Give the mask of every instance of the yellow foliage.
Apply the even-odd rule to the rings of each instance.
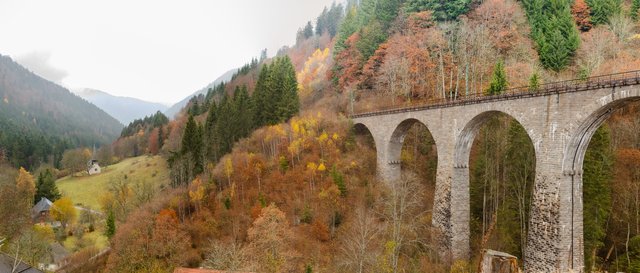
[[[327,139],[328,141],[328,134],[325,132],[324,132],[317,138],[320,143],[324,143]]]
[[[309,162],[307,165],[307,169],[314,171],[319,167],[313,162]]]
[[[323,164],[325,163],[320,163],[318,166],[318,170],[321,171],[325,171],[326,169],[325,165]]]
[[[31,204],[33,201],[33,197],[35,193],[36,187],[35,189],[35,184],[33,176],[27,171],[21,167],[19,171],[18,175],[16,179],[16,186],[19,193],[23,199],[27,204]]]
[[[191,183],[189,191],[189,196],[192,202],[195,203],[200,203],[201,201],[204,197],[205,192],[205,188],[202,184],[200,177],[196,177]]]
[[[339,136],[337,133],[335,133],[332,135],[332,139],[335,141],[338,140]]]
[[[55,235],[53,230],[51,226],[50,225],[42,224],[35,224],[37,225],[33,225],[33,230],[39,238],[41,238],[45,240],[50,243],[53,243],[55,239]]]
[[[224,166],[225,175],[226,175],[229,180],[230,178],[233,173],[233,164],[231,158],[227,158],[225,161]]]
[[[63,197],[58,200],[54,202],[51,208],[51,214],[54,219],[63,223],[63,226],[66,226],[67,223],[72,223],[76,220],[77,216],[77,211],[73,204],[72,200],[68,197]]]
[[[297,75],[298,83],[298,89],[302,98],[307,96],[314,91],[311,86],[314,81],[324,80],[322,76],[328,71],[327,61],[331,59],[327,57],[331,54],[329,48],[325,48],[324,50],[317,49],[307,60],[304,65],[303,69]]]

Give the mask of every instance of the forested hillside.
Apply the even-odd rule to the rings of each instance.
[[[117,137],[122,125],[116,120],[94,105],[73,94],[66,89],[36,75],[21,66],[5,55],[0,57],[0,123],[0,158],[4,158],[16,167],[23,167],[30,169],[37,166],[41,163],[50,163],[58,166],[61,156],[65,149],[80,146],[99,146],[110,143]]]
[[[506,114],[491,119],[482,127],[472,146],[470,165],[472,260],[452,262],[438,255],[439,234],[430,230],[437,154],[429,129],[416,123],[405,138],[402,153],[403,181],[386,185],[375,178],[375,146],[367,132],[351,126],[346,116],[351,113],[506,92],[510,87],[529,86],[531,91],[546,82],[640,69],[640,31],[637,21],[638,1],[457,0],[444,2],[428,0],[365,0],[327,7],[316,20],[299,28],[295,46],[282,48],[277,55],[289,57],[296,72],[297,95],[301,113],[293,112],[275,71],[282,58],[261,60],[228,83],[218,85],[206,96],[196,97],[168,127],[170,132],[161,150],[169,155],[175,191],[163,194],[146,207],[131,214],[115,235],[107,269],[115,272],[181,266],[265,272],[462,272],[475,271],[481,249],[488,248],[507,252],[523,259],[535,170],[534,148],[525,130]],[[637,263],[635,237],[634,195],[622,189],[634,186],[637,167],[639,106],[632,104],[621,110],[594,135],[585,160],[584,188],[586,269],[629,270]],[[168,234],[180,239],[165,242],[150,253],[137,252],[145,238],[159,238]],[[149,226],[145,234],[130,233],[137,226]]]
[[[476,272],[483,248],[510,253],[518,258],[517,266],[522,268],[536,167],[534,145],[522,125],[506,114],[493,116],[482,125],[472,144],[469,167],[471,259],[454,261],[439,251],[444,235],[431,227],[438,151],[428,128],[417,122],[409,128],[401,150],[402,179],[387,184],[376,177],[376,148],[372,136],[365,128],[353,125],[348,115],[365,111],[457,100],[464,97],[502,94],[512,87],[526,86],[534,93],[542,83],[640,69],[639,0],[448,0],[351,0],[325,8],[318,17],[299,27],[295,45],[283,47],[270,59],[264,51],[259,58],[254,58],[225,81],[211,85],[205,93],[193,97],[171,121],[160,113],[132,122],[109,149],[104,149],[105,158],[122,158],[147,154],[164,156],[169,164],[171,184],[159,191],[148,193],[134,183],[120,182],[99,200],[107,200],[100,209],[110,218],[103,224],[111,237],[109,258],[93,265],[107,272],[170,272],[177,267],[205,268],[231,271],[286,272]],[[593,136],[585,158],[583,179],[585,272],[637,272],[640,264],[640,194],[640,105],[635,101],[618,110]]]

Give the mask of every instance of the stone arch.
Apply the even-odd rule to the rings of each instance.
[[[583,120],[571,138],[565,149],[562,165],[563,174],[568,175],[582,175],[584,157],[588,146],[592,137],[596,131],[614,112],[614,111],[623,107],[631,102],[640,101],[640,94],[634,96],[621,98],[616,100],[612,100],[610,95],[598,99],[596,103],[603,106],[598,107],[594,106],[585,109],[597,109]],[[606,103],[607,99],[611,100],[607,103]]]
[[[491,118],[500,115],[504,115],[510,117],[524,127],[528,137],[534,147],[534,151],[537,160],[538,156],[538,150],[535,145],[527,124],[523,123],[517,116],[504,111],[496,110],[490,110],[479,113],[469,120],[457,135],[453,153],[453,172],[451,189],[451,226],[452,232],[451,236],[452,246],[454,250],[458,249],[457,257],[464,258],[469,258],[471,254],[470,243],[471,230],[470,227],[470,181],[469,166],[470,154],[472,146],[477,134],[482,126]]]
[[[455,144],[454,157],[454,168],[468,168],[470,152],[476,135],[481,127],[491,118],[498,115],[505,115],[515,120],[524,127],[530,140],[535,144],[531,135],[525,123],[515,115],[503,111],[495,110],[486,111],[479,114],[472,118],[465,126],[459,134]],[[537,148],[535,149],[536,155],[538,154]]]
[[[584,266],[583,217],[583,164],[587,149],[594,134],[611,115],[618,109],[622,108],[632,102],[640,101],[640,87],[635,89],[618,91],[614,89],[611,94],[599,98],[582,108],[593,111],[587,117],[579,121],[577,129],[573,130],[568,142],[564,147],[562,161],[562,175],[567,178],[566,183],[559,186],[564,189],[564,194],[568,203],[562,205],[561,212],[565,212],[565,217],[570,226],[567,230],[568,241],[570,240],[569,251],[570,262],[567,268],[581,268]]]
[[[404,142],[404,138],[406,137],[407,133],[412,126],[417,123],[425,127],[429,132],[431,134],[429,127],[424,123],[414,118],[408,118],[399,123],[394,130],[389,140],[387,151],[388,158],[389,162],[388,163],[393,165],[400,164],[400,156],[401,152]]]
[[[378,148],[378,143],[376,143],[376,139],[369,127],[365,124],[360,122],[353,124],[353,132],[358,135],[367,134],[369,134],[373,140],[374,149],[377,150]]]

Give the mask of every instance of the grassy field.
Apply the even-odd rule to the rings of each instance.
[[[158,186],[169,184],[169,173],[166,161],[161,156],[139,156],[141,157],[130,158],[116,164],[102,168],[102,173],[97,175],[91,176],[86,175],[86,173],[81,176],[67,176],[56,181],[58,188],[63,195],[71,198],[73,203],[95,210],[100,210],[99,200],[101,195],[108,190],[109,183],[122,179],[126,175],[128,181],[150,181]]]

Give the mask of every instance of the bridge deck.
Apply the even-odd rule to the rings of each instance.
[[[355,118],[394,114],[398,113],[419,111],[437,108],[442,108],[481,103],[508,100],[512,100],[531,97],[545,96],[599,89],[636,85],[640,84],[640,70],[590,77],[586,79],[577,79],[541,84],[537,89],[533,89],[527,86],[508,89],[503,94],[490,96],[479,94],[475,94],[454,99],[444,98],[427,104],[409,107],[386,109],[370,112],[360,113],[351,115],[351,118]]]

